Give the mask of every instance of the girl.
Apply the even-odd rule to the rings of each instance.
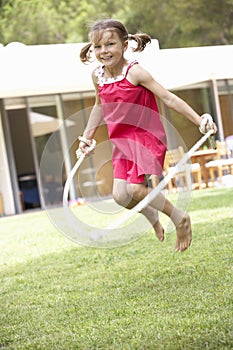
[[[92,49],[101,65],[93,71],[92,77],[96,92],[96,102],[91,112],[89,120],[83,134],[80,138],[79,149],[88,155],[88,147],[103,117],[107,125],[109,136],[114,145],[112,161],[114,174],[113,193],[114,200],[119,204],[129,209],[133,207],[147,195],[150,190],[147,186],[147,174],[161,175],[166,151],[166,136],[158,112],[155,96],[161,99],[169,108],[173,109],[186,117],[196,125],[200,127],[202,119],[189,105],[157,83],[151,75],[136,62],[128,62],[124,56],[128,46],[128,40],[133,40],[137,43],[134,51],[142,51],[152,39],[146,34],[140,34],[130,35],[123,24],[113,19],[95,22],[89,34],[90,43],[81,50],[80,58],[84,63],[90,60],[90,54]],[[160,242],[164,240],[164,230],[158,218],[158,210],[169,216],[175,225],[177,236],[175,250],[183,252],[190,246],[192,238],[191,224],[189,215],[175,207],[161,193],[141,212],[151,223]]]

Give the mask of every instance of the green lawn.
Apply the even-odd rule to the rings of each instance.
[[[43,349],[50,350],[55,349],[68,350],[73,349],[88,350],[95,349],[110,350],[187,349],[233,349],[233,188],[203,190],[193,192],[189,210],[193,224],[193,242],[191,248],[182,254],[174,253],[175,237],[174,232],[167,235],[165,242],[160,243],[150,231],[139,240],[124,247],[109,249],[99,249],[79,247],[58,233],[49,220],[45,212],[33,212],[22,215],[0,219],[0,265],[1,273],[0,296],[0,349]]]

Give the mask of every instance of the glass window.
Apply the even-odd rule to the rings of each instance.
[[[209,113],[213,116],[213,107],[211,101],[211,88],[205,84],[203,84],[203,88],[200,84],[191,89],[185,90],[174,91],[175,94],[181,98],[191,106],[198,114]],[[189,150],[197,141],[201,136],[199,131],[197,127],[190,121],[176,112],[172,110],[171,113],[171,121],[174,126],[183,139]],[[206,145],[209,146],[208,142],[207,140]]]
[[[221,110],[222,121],[224,134],[224,139],[225,137],[233,135],[233,80],[220,80],[222,81],[218,81],[218,88],[219,98]]]
[[[41,180],[41,189],[44,199],[45,205],[61,203],[62,200],[63,182],[66,171],[66,166],[61,167],[61,164],[63,164],[64,152],[63,142],[60,130],[60,127],[62,123],[62,115],[59,115],[59,99],[57,95],[47,95],[45,96],[41,96],[29,97],[27,98],[29,118],[31,123],[31,129],[35,144],[36,151],[37,163],[43,165],[39,168]]]

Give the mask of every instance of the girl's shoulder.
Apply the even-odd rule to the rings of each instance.
[[[140,64],[138,61],[133,61],[128,67],[128,71],[131,72],[136,72],[145,70]]]
[[[150,80],[152,77],[148,71],[143,67],[139,64],[134,64],[129,71],[127,77],[130,82],[135,85],[143,85],[144,82]]]
[[[134,61],[132,65],[130,65],[128,70],[127,73],[127,79],[134,85],[139,85],[141,84],[141,80],[143,77],[146,72],[147,74],[147,71],[136,61]]]

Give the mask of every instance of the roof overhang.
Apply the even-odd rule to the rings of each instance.
[[[92,72],[97,63],[83,64],[78,57],[81,49],[86,43],[72,44],[42,45],[27,46],[19,43],[12,43],[4,47],[0,45],[0,98],[6,98],[61,93],[93,91],[94,89],[91,77]],[[233,45],[225,46],[183,48],[177,49],[159,49],[158,41],[155,38],[149,46],[141,53],[132,53],[129,49],[127,53],[129,58],[135,58],[153,75],[155,79],[165,87],[172,90],[213,79],[233,79],[233,67],[232,63],[233,51]]]

